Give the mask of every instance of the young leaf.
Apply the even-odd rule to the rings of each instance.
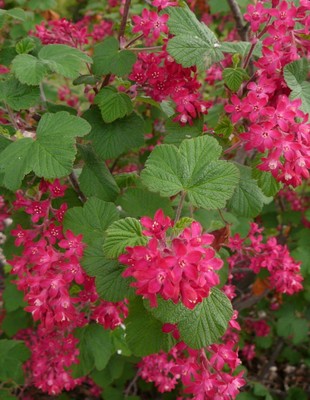
[[[167,7],[164,11],[169,14],[168,26],[171,33],[175,35],[173,38],[168,41],[167,49],[174,59],[184,67],[189,67],[196,65],[199,69],[204,70],[215,62],[219,61],[224,57],[220,49],[220,45],[214,33],[204,24],[198,21],[194,13],[185,4],[182,8],[178,7]]]
[[[228,87],[230,89],[234,92],[237,92],[241,85],[243,81],[249,78],[248,74],[247,73],[244,69],[240,68],[225,68],[223,71],[223,78],[225,83]]]
[[[245,217],[254,217],[258,215],[262,209],[264,203],[266,198],[259,187],[256,180],[252,179],[251,174],[251,168],[242,165],[238,165],[239,170],[240,174],[240,180],[231,199],[230,199],[228,203],[228,207],[237,215]]]
[[[302,58],[286,65],[284,68],[284,78],[288,86],[292,91],[290,95],[290,99],[302,99],[302,104],[301,109],[306,113],[310,114],[310,84],[307,80],[309,69],[309,63],[306,58]]]
[[[26,109],[30,108],[34,106],[39,102],[40,98],[40,91],[38,87],[33,87],[23,84],[13,77],[12,77],[0,83],[0,101],[2,101],[14,110],[18,111],[22,109]]]
[[[273,177],[271,173],[266,171],[262,171],[257,168],[258,163],[259,165],[259,160],[258,160],[254,163],[252,171],[252,177],[256,180],[258,185],[266,197],[275,196],[278,191],[280,190],[281,186],[281,184]]]
[[[126,75],[130,73],[133,65],[136,60],[136,55],[132,52],[128,50],[119,50],[119,43],[117,39],[113,37],[107,37],[103,42],[96,45],[94,50],[94,54],[93,61],[94,61],[92,71],[93,69],[94,74],[99,75],[116,74],[114,75],[121,76]]]
[[[184,140],[178,149],[172,145],[162,145],[155,148],[149,157],[146,163],[146,168],[142,171],[141,176],[143,182],[151,191],[160,192],[161,195],[169,197],[177,194],[182,191],[186,192],[191,203],[196,206],[208,209],[223,208],[226,202],[232,195],[239,178],[238,170],[233,164],[225,161],[218,160],[220,154],[222,150],[216,140],[210,137],[205,136],[199,138]]]
[[[147,239],[142,233],[142,227],[139,221],[134,218],[128,217],[127,218],[117,221],[111,224],[107,230],[107,237],[103,246],[104,252],[107,257],[112,258],[116,258],[124,252],[126,247],[129,246],[144,245],[147,243]]]
[[[90,197],[93,196],[105,201],[114,201],[119,193],[119,189],[112,175],[104,162],[99,160],[90,145],[86,146],[79,145],[78,148],[80,154],[84,160],[85,164],[79,177],[80,188],[84,194]]]
[[[176,323],[178,327],[182,340],[188,345],[193,348],[199,349],[213,343],[217,342],[227,329],[228,323],[232,316],[233,310],[230,302],[226,295],[217,288],[213,288],[208,298],[204,299],[202,303],[199,303],[192,311],[181,304],[175,304],[169,301],[158,298],[158,308],[152,308],[146,303],[147,309],[157,318],[164,323]]]
[[[94,101],[98,106],[101,112],[102,117],[104,122],[109,123],[130,114],[133,110],[133,106],[130,98],[127,94],[119,92],[113,88],[102,88],[96,96]]]
[[[91,124],[92,129],[88,139],[92,140],[93,147],[97,154],[103,159],[109,159],[117,157],[123,153],[134,148],[144,145],[144,121],[134,113],[129,116],[116,120],[109,124],[103,122],[99,109],[91,109],[82,116]]]
[[[98,324],[90,324],[82,328],[77,328],[73,335],[79,339],[78,347],[79,351],[79,357],[80,363],[77,365],[73,365],[74,377],[84,376],[91,372],[95,368],[100,371],[106,366],[113,352],[113,347],[110,332]]]
[[[225,117],[222,118],[215,127],[214,129],[217,135],[222,135],[226,138],[228,138],[232,133],[234,129],[234,127],[230,119],[231,118]]]
[[[90,198],[84,205],[83,207],[75,207],[68,210],[65,215],[64,220],[64,228],[65,230],[69,229],[77,234],[83,234],[83,241],[88,244],[90,244],[96,240],[103,237],[108,226],[119,218],[118,212],[114,204],[103,201],[96,198]]]

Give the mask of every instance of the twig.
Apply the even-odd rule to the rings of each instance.
[[[279,339],[269,359],[263,367],[259,374],[258,375],[258,380],[261,381],[263,380],[265,376],[269,371],[270,367],[274,364],[277,358],[281,352],[284,345],[284,343],[282,339]]]
[[[86,196],[84,194],[81,190],[76,176],[75,175],[73,171],[69,176],[69,179],[72,186],[74,190],[75,190],[79,197],[82,202],[85,203],[87,200]]]
[[[234,18],[236,22],[237,30],[241,39],[244,41],[247,41],[247,39],[248,25],[244,23],[243,15],[242,14],[239,6],[236,0],[227,0],[227,1],[232,12]]]
[[[118,37],[119,41],[124,35],[126,27],[129,11],[130,6],[131,2],[131,0],[126,0],[123,13],[122,19],[119,31]]]
[[[133,387],[135,390],[133,391],[136,392],[136,383],[140,376],[140,369],[138,369],[136,373],[136,374],[132,380],[129,384],[124,392],[125,397],[129,396]],[[137,393],[133,393],[135,394]]]
[[[247,308],[251,307],[257,303],[263,298],[270,292],[270,289],[266,289],[261,295],[257,296],[252,296],[245,300],[240,300],[233,302],[233,306],[236,310],[240,311]]]
[[[175,219],[174,222],[175,224],[180,218],[184,202],[186,196],[186,192],[184,190],[181,194],[180,201],[177,208],[176,213]]]
[[[20,130],[19,129],[19,127],[16,121],[15,116],[12,109],[5,103],[6,108],[10,119],[16,131]]]

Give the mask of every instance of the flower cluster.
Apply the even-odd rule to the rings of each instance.
[[[22,209],[31,217],[31,225],[28,230],[19,225],[11,231],[16,246],[23,246],[22,255],[16,256],[8,262],[12,267],[11,273],[18,278],[14,281],[19,289],[25,293],[24,299],[28,304],[24,309],[31,313],[34,320],[38,322],[38,329],[32,333],[26,341],[31,349],[32,355],[28,363],[31,373],[30,384],[52,395],[60,393],[63,389],[70,390],[82,381],[71,378],[70,371],[71,364],[78,362],[78,351],[76,347],[78,341],[72,334],[75,328],[85,326],[92,321],[96,321],[106,329],[114,329],[121,324],[128,313],[126,302],[111,303],[100,299],[96,291],[94,280],[85,273],[80,264],[85,245],[82,241],[82,235],[76,235],[69,230],[64,232],[62,223],[67,207],[65,202],[58,208],[53,208],[54,199],[61,199],[65,193],[66,188],[57,178],[53,183],[41,181],[38,192],[34,198],[27,198],[21,190],[16,193],[16,200],[13,207],[17,210]],[[75,288],[73,296],[71,291],[73,284]]]
[[[210,104],[202,100],[199,91],[201,85],[198,81],[198,77],[196,71],[196,67],[184,68],[179,64],[175,62],[173,58],[164,49],[157,53],[148,54],[143,52],[139,53],[137,62],[134,65],[129,78],[135,82],[139,88],[143,89],[148,96],[155,100],[160,102],[170,97],[176,105],[177,116],[175,117],[175,121],[179,121],[183,125],[188,123],[192,124],[193,119],[197,118],[201,114],[206,114]]]
[[[110,21],[104,20],[92,22],[90,16],[86,16],[75,23],[74,23],[63,18],[49,21],[42,21],[41,24],[36,26],[35,32],[30,32],[35,36],[39,38],[44,45],[53,44],[63,44],[81,49],[83,49],[85,45],[89,43],[90,39],[94,43],[102,40],[106,37],[112,34],[112,27],[113,23]]]
[[[186,228],[177,236],[171,239],[167,234],[167,230],[173,225],[169,217],[165,217],[162,210],[157,210],[153,221],[150,217],[142,217],[141,222],[145,229],[142,234],[151,238],[145,246],[126,247],[127,253],[120,256],[119,261],[129,267],[123,273],[123,277],[134,277],[133,287],[137,288],[136,292],[149,300],[152,307],[157,307],[157,294],[166,300],[170,299],[175,303],[181,302],[187,307],[192,309],[205,298],[208,297],[212,287],[219,284],[219,276],[215,271],[221,268],[223,264],[222,260],[216,257],[214,249],[210,246],[214,238],[211,234],[203,234],[201,225],[197,222],[193,222],[190,227]]]
[[[262,55],[255,64],[257,68],[254,80],[247,84],[248,93],[241,100],[239,95],[231,96],[231,104],[225,106],[225,110],[231,114],[232,121],[236,123],[243,118],[246,122],[246,132],[239,136],[246,142],[245,149],[250,150],[256,149],[265,155],[259,168],[265,171],[270,171],[276,179],[288,185],[297,186],[305,179],[309,177],[310,158],[309,147],[309,139],[310,125],[308,121],[308,115],[302,111],[302,103],[300,99],[293,100],[289,98],[290,91],[284,79],[284,66],[307,55],[310,47],[303,38],[309,27],[309,19],[306,12],[310,9],[309,2],[304,2],[297,8],[294,3],[281,0],[270,9],[265,7],[263,2],[258,2],[254,5],[249,5],[245,18],[250,24],[252,31],[256,33],[252,40],[252,50],[256,46],[258,41],[262,38]]]
[[[270,274],[269,279],[270,287],[280,293],[284,293],[291,295],[303,289],[302,282],[303,278],[300,273],[300,263],[295,262],[291,256],[286,245],[282,245],[278,243],[276,237],[272,237],[268,238],[267,242],[263,244],[263,228],[259,228],[257,224],[252,223],[250,231],[246,238],[243,239],[237,234],[230,239],[228,247],[235,253],[228,259],[230,268],[233,269],[237,264],[239,269],[245,267],[252,269],[257,275],[264,267]]]
[[[160,393],[168,392],[174,389],[180,381],[184,386],[183,392],[180,396],[190,394],[194,400],[228,400],[235,399],[239,392],[239,388],[245,384],[243,377],[243,371],[236,375],[236,369],[241,362],[238,356],[238,349],[236,349],[236,342],[228,340],[220,344],[214,344],[199,350],[192,349],[182,342],[180,342],[167,353],[163,352],[144,357],[138,365],[139,369],[139,375],[148,382],[153,382]]]

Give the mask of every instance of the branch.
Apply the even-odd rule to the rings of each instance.
[[[227,1],[232,12],[234,18],[236,22],[237,30],[240,36],[240,37],[243,41],[247,41],[247,37],[248,25],[244,23],[243,15],[242,14],[239,6],[236,0],[227,0]]]
[[[81,190],[76,176],[75,175],[73,171],[69,176],[69,179],[72,186],[74,190],[75,190],[79,197],[82,202],[85,203],[87,200],[86,196],[84,194]]]
[[[122,19],[119,31],[118,37],[119,41],[124,35],[126,27],[129,11],[130,6],[131,2],[131,0],[126,0],[123,13]]]

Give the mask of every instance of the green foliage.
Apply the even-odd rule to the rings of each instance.
[[[147,243],[147,239],[142,233],[142,227],[139,221],[132,217],[128,217],[118,221],[116,221],[109,226],[106,232],[107,236],[103,247],[105,255],[110,258],[116,258],[124,252],[126,247],[129,246],[144,245]]]
[[[82,261],[83,268],[84,268],[88,275],[95,277],[96,288],[99,295],[101,297],[107,301],[117,302],[122,300],[125,298],[131,298],[134,293],[134,289],[129,286],[131,281],[131,280],[121,277],[124,269],[116,260],[107,260],[103,250],[103,239],[98,239],[86,248],[84,257]]]
[[[100,158],[104,159],[109,159],[117,157],[127,151],[143,145],[144,141],[144,122],[139,116],[134,113],[128,116],[108,124],[104,123],[100,111],[93,107],[82,116],[91,124],[92,129],[88,138],[92,141],[93,147]]]
[[[40,96],[40,92],[39,88],[26,85],[21,83],[14,77],[10,77],[10,78],[4,81],[0,82],[0,101],[2,101],[14,110],[18,111],[22,109],[26,109],[31,107],[35,105],[39,102]]]
[[[309,71],[309,61],[305,58],[303,58],[286,65],[284,68],[284,78],[288,86],[292,91],[290,95],[290,99],[302,99],[302,104],[301,109],[306,113],[310,113],[310,84],[307,80]]]
[[[280,190],[281,186],[281,184],[274,178],[270,172],[264,171],[259,170],[257,167],[259,160],[258,161],[254,163],[252,171],[252,177],[256,180],[258,185],[264,194],[264,195],[268,197],[271,196],[275,196],[278,191]]]
[[[229,209],[235,213],[233,214],[239,215],[245,217],[254,217],[258,215],[262,209],[265,199],[266,199],[262,191],[259,187],[256,180],[251,178],[251,168],[237,164],[240,174],[240,180],[231,199],[229,200],[228,205]]]
[[[164,323],[177,323],[181,338],[184,342],[192,348],[198,349],[211,344],[217,342],[227,329],[228,323],[232,316],[233,310],[230,302],[224,293],[213,287],[208,298],[204,299],[202,303],[197,304],[193,310],[188,309],[181,303],[175,304],[169,300],[169,302],[158,298],[158,308],[152,308],[146,303],[147,309],[158,319]]]
[[[134,355],[139,356],[144,356],[158,352],[161,350],[168,351],[173,345],[173,339],[168,335],[162,331],[162,324],[159,320],[155,318],[144,308],[141,298],[137,298],[129,303],[129,315],[126,321],[126,339],[129,347]]]
[[[226,138],[227,138],[233,133],[234,127],[229,117],[223,117],[218,123],[215,127],[214,129],[217,135],[222,135]]]
[[[119,189],[116,183],[114,178],[103,161],[99,160],[95,153],[93,149],[90,145],[86,146],[79,145],[78,150],[85,163],[81,173],[79,177],[80,188],[84,194],[90,197],[96,197],[102,200],[107,201],[114,201],[119,193]]]
[[[192,13],[186,4],[182,8],[176,7],[167,7],[164,11],[169,14],[168,26],[171,33],[175,35],[168,43],[167,49],[174,59],[184,67],[189,67],[196,65],[199,69],[204,70],[214,63],[220,61],[223,57],[222,51],[220,49],[220,45],[214,33],[204,24],[198,21],[194,13]]]
[[[32,170],[39,176],[47,179],[61,177],[69,174],[72,170],[76,153],[76,149],[74,145],[76,136],[85,136],[90,130],[90,126],[86,121],[81,118],[70,115],[66,112],[60,112],[55,114],[44,114],[39,123],[37,129],[36,140],[24,138],[11,143],[1,154],[0,167],[4,172],[4,179],[3,183],[8,189],[15,190],[20,187],[22,179]]]
[[[64,230],[68,229],[77,234],[83,234],[83,241],[88,244],[92,244],[94,241],[104,237],[105,232],[108,226],[119,218],[118,212],[115,205],[101,200],[94,197],[87,200],[83,207],[75,207],[68,210],[65,215],[64,222]]]
[[[105,368],[113,352],[113,346],[110,333],[101,326],[97,324],[90,324],[82,328],[77,328],[73,334],[79,339],[78,347],[79,351],[79,365],[73,365],[73,372],[75,377],[85,376],[95,368],[100,371]]]
[[[233,92],[237,92],[241,85],[244,80],[249,79],[249,77],[247,73],[244,69],[238,67],[236,68],[225,68],[223,71],[223,78],[225,83],[229,89]]]
[[[183,140],[179,148],[172,145],[162,145],[155,148],[147,160],[145,169],[142,171],[141,176],[143,182],[151,191],[160,192],[161,195],[169,197],[177,194],[183,191],[186,192],[191,203],[195,206],[210,209],[220,208],[224,207],[226,202],[232,195],[239,178],[237,169],[233,164],[218,159],[222,150],[216,140],[207,136],[194,139]]]
[[[91,58],[81,51],[72,47],[61,44],[52,44],[42,47],[38,54],[38,57],[28,54],[20,54],[15,57],[13,61],[13,71],[20,82],[30,85],[38,85],[47,74],[51,72],[55,72],[65,77],[74,79],[78,77],[79,73],[85,62],[89,63],[93,62]]]
[[[279,336],[292,339],[292,343],[296,345],[307,341],[309,325],[307,320],[302,318],[297,318],[294,313],[290,313],[290,314],[280,317],[277,322],[277,332]]]
[[[114,74],[118,76],[128,75],[131,71],[132,67],[136,60],[136,55],[132,52],[128,50],[120,50],[118,40],[113,37],[107,37],[103,42],[96,45],[94,51],[93,65],[92,69],[95,74],[98,75]]]
[[[130,114],[133,110],[133,106],[130,97],[126,94],[118,91],[114,88],[109,87],[101,89],[99,93],[95,96],[95,104],[97,104],[101,112],[102,118],[104,122],[109,123],[114,121],[119,118],[122,118]]]
[[[7,312],[11,312],[17,310],[18,308],[26,306],[26,304],[23,300],[24,296],[22,292],[18,290],[16,284],[12,283],[12,279],[7,278],[5,281],[5,287],[3,291],[2,298],[4,302],[4,307]]]
[[[153,217],[156,211],[161,208],[166,215],[172,216],[173,213],[170,200],[159,195],[155,193],[150,192],[144,188],[128,188],[125,193],[120,196],[117,202],[122,208],[127,213],[133,217],[137,217],[148,216]]]
[[[10,382],[12,381],[20,385],[24,383],[24,373],[22,368],[22,364],[29,358],[30,352],[23,342],[18,340],[14,340],[2,339],[0,342],[0,381],[5,382]]]

